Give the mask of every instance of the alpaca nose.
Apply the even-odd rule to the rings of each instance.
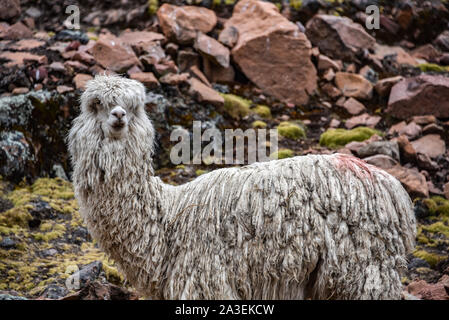
[[[111,115],[112,115],[118,119],[121,120],[125,115],[126,117],[126,112],[122,107],[118,106],[111,111]]]

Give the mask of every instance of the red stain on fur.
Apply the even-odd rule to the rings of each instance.
[[[336,154],[335,156],[336,164],[336,168],[340,170],[348,170],[352,172],[361,179],[367,179],[372,180],[374,171],[380,171],[378,168],[367,163],[363,160],[353,156],[344,154]]]

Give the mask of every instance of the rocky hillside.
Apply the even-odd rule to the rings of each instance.
[[[71,121],[78,113],[78,100],[86,82],[98,73],[116,73],[141,81],[147,87],[146,108],[157,129],[156,174],[169,184],[180,184],[221,166],[206,158],[201,165],[173,165],[169,159],[171,130],[182,127],[191,132],[193,119],[202,121],[203,129],[250,128],[276,129],[280,136],[278,156],[282,158],[308,154],[341,153],[351,154],[385,170],[399,179],[413,199],[419,224],[416,249],[409,259],[408,271],[403,279],[405,299],[449,299],[449,98],[449,3],[445,1],[318,0],[262,1],[254,0],[172,1],[142,0],[98,1],[0,0],[0,200],[0,299],[139,299],[111,262],[98,248],[89,235],[80,217],[71,184],[71,170],[65,140]],[[379,29],[367,30],[365,7],[375,4],[380,10]],[[68,29],[66,7],[77,4],[80,12],[80,30]]]

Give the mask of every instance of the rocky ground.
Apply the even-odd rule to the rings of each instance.
[[[111,262],[98,248],[81,221],[70,181],[71,169],[64,140],[72,119],[78,114],[78,99],[86,82],[98,73],[117,73],[143,82],[148,89],[146,107],[157,129],[156,174],[168,183],[181,184],[218,167],[206,159],[201,165],[173,165],[169,160],[171,130],[181,127],[192,132],[192,120],[202,121],[203,128],[259,128],[276,129],[280,136],[278,157],[282,158],[305,154],[341,152],[354,155],[389,172],[400,180],[413,199],[419,224],[416,250],[409,257],[408,271],[403,280],[405,298],[449,299],[449,152],[446,146],[449,142],[449,5],[448,1],[299,0],[264,2],[254,0],[174,1],[141,0],[99,1],[0,0],[0,255],[0,299],[139,299]],[[372,3],[380,7],[380,30],[365,29],[365,8]],[[74,4],[79,5],[81,30],[67,30],[65,7]],[[79,286],[72,285],[79,278]]]

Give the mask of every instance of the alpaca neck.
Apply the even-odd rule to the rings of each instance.
[[[163,218],[165,214],[162,204],[162,183],[159,178],[153,176],[153,170],[151,166],[151,158],[144,153],[140,157],[132,156],[122,156],[111,157],[115,153],[108,150],[107,157],[102,157],[101,153],[96,156],[96,160],[94,165],[87,167],[89,172],[74,174],[75,177],[87,177],[83,182],[78,184],[78,191],[81,201],[80,206],[90,231],[101,247],[105,251],[117,262],[131,284],[134,277],[147,277],[148,283],[155,282],[160,275],[165,246]]]

